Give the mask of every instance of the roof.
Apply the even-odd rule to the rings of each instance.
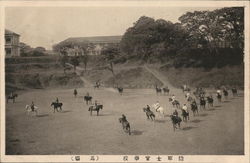
[[[10,30],[6,29],[5,30],[5,34],[10,35],[16,35],[20,36],[20,35]]]
[[[122,36],[96,36],[92,37],[72,37],[67,39],[61,42],[70,42],[85,43],[119,43],[121,40]]]

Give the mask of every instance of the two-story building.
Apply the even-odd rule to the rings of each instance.
[[[120,43],[122,36],[96,36],[92,37],[72,37],[58,43],[58,44],[71,45],[71,48],[67,48],[67,55],[70,56],[79,56],[85,54],[83,53],[87,53],[89,55],[100,55],[102,50],[107,46],[111,44],[115,44],[117,45]],[[83,51],[80,47],[79,49],[79,45],[82,45],[87,46],[86,51]]]
[[[20,55],[20,50],[19,41],[20,35],[11,31],[6,29],[5,32],[5,57],[21,56]]]

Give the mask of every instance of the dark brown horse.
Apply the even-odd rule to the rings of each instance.
[[[87,104],[92,103],[92,97],[88,95],[89,96],[84,96],[84,102],[85,100],[87,105],[89,105]]]
[[[207,97],[208,107],[213,107],[213,101],[214,101],[212,96],[209,96]]]
[[[176,128],[177,130],[177,124],[180,129],[180,125],[182,120],[179,116],[170,115],[171,120],[173,125],[173,130],[175,131]]]
[[[129,122],[124,118],[119,118],[119,121],[122,125],[124,131],[129,133],[129,135],[131,135],[130,126]]]
[[[189,113],[187,112],[183,109],[181,109],[182,111],[182,115],[184,123],[185,121],[186,123],[188,119],[189,121]]]
[[[237,89],[236,88],[232,88],[232,93],[234,97],[237,96]]]
[[[166,92],[168,96],[170,92],[170,89],[166,87],[165,87],[163,88],[162,89],[165,96]]]
[[[162,89],[157,86],[155,87],[156,93],[157,95],[162,93]]]
[[[123,93],[123,88],[121,87],[117,87],[117,89],[120,95],[124,94]]]
[[[13,100],[13,103],[15,103],[15,98],[19,97],[18,96],[18,94],[13,94],[8,96],[7,97],[7,102],[8,104],[8,100],[11,99]]]
[[[92,112],[95,111],[97,112],[97,117],[99,114],[100,109],[103,109],[103,105],[97,105],[95,106],[90,106],[88,111],[90,111],[90,115],[92,116]]]
[[[173,106],[173,107],[180,108],[180,102],[176,100],[174,100],[171,98],[169,98],[169,102],[171,102]]]
[[[146,114],[148,120],[150,117],[152,121],[155,120],[155,114],[150,110],[146,108],[143,108],[143,110]]]
[[[61,112],[62,110],[63,103],[62,105],[62,103],[52,102],[51,105],[52,106],[54,107],[54,114],[56,109],[58,113],[59,110],[58,109],[59,107]]]
[[[193,113],[193,116],[196,116],[196,113],[198,115],[199,114],[198,111],[198,107],[196,103],[197,102],[192,102],[191,105],[191,109]]]

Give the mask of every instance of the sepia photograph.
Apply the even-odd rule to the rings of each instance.
[[[248,132],[249,124],[249,108],[246,108],[246,92],[249,88],[246,73],[248,66],[249,49],[246,49],[246,41],[250,40],[246,33],[246,13],[250,14],[248,5],[221,5],[169,5],[162,5],[92,6],[83,5],[76,6],[64,5],[38,6],[26,5],[14,6],[8,5],[3,8],[4,17],[2,53],[1,57],[4,63],[1,68],[5,73],[0,75],[4,80],[4,86],[1,113],[4,123],[4,137],[1,137],[4,142],[4,155],[8,156],[37,155],[169,155],[188,155],[243,156],[249,152],[249,144],[245,144],[245,140],[249,140]]]

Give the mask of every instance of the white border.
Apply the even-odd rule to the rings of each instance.
[[[173,160],[168,162],[230,162],[245,163],[249,162],[249,100],[250,102],[249,93],[249,35],[249,7],[250,1],[181,1],[168,1],[158,0],[156,1],[70,1],[7,1],[0,1],[0,35],[4,36],[4,20],[5,16],[4,7],[24,7],[22,6],[31,7],[219,7],[217,6],[228,7],[245,6],[245,59],[244,57],[245,65],[245,94],[244,99],[245,109],[244,124],[245,128],[244,133],[244,139],[245,143],[244,148],[245,155],[184,155],[184,161],[179,161],[178,159],[179,155],[173,155]],[[4,38],[5,37],[1,37],[0,52],[1,52],[0,65],[1,69],[0,70],[1,79],[0,77],[1,103],[1,149],[1,162],[90,162],[91,155],[81,155],[81,161],[75,161],[72,155],[5,155],[5,103],[2,101],[5,101],[5,97],[4,62]],[[124,161],[122,159],[123,155],[98,155],[100,160],[91,162],[126,162]],[[134,155],[128,155],[129,159],[127,162],[146,162],[145,157],[145,155],[140,155],[141,160],[136,161],[133,159]],[[155,158],[159,156],[151,155],[152,160],[147,162],[158,162]],[[162,163],[166,161],[167,155],[159,155],[163,157]]]

